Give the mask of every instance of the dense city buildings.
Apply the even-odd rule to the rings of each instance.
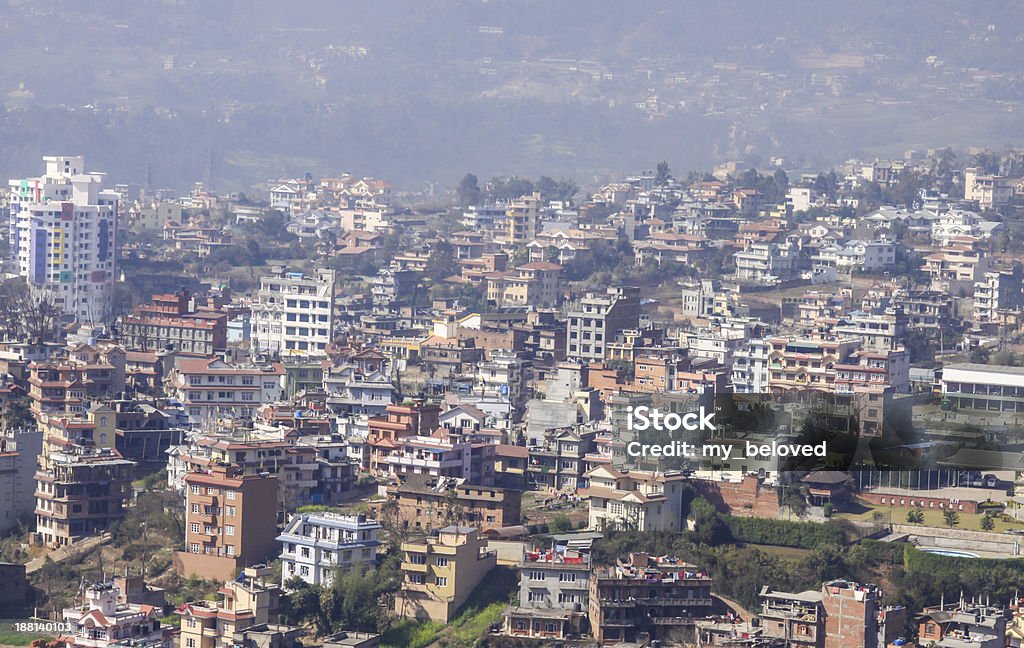
[[[92,593],[74,644],[193,648],[296,648],[305,627],[330,646],[390,645],[392,632],[432,632],[441,642],[472,627],[473,639],[594,644],[847,648],[997,644],[1023,627],[1011,580],[979,559],[1016,556],[1020,478],[1024,281],[1015,225],[1023,205],[1024,154],[918,151],[900,159],[855,160],[820,171],[783,159],[723,164],[706,173],[675,177],[667,167],[579,187],[571,180],[467,177],[454,196],[418,193],[352,174],[276,178],[241,195],[198,184],[183,194],[123,184],[102,192],[99,174],[83,174],[81,157],[47,158],[46,177],[11,185],[12,271],[0,305],[0,518],[2,558],[27,563],[1,569],[51,619],[66,605],[54,574],[74,573]],[[165,599],[179,602],[180,627],[149,625]],[[99,224],[106,219],[110,279],[98,273]],[[122,600],[100,621],[114,572]],[[788,463],[784,453],[824,444]],[[662,422],[638,426],[638,408]],[[68,299],[53,306],[36,299],[46,293]],[[69,280],[51,263],[67,256]]]

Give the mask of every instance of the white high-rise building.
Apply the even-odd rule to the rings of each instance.
[[[17,259],[20,275],[26,278],[31,289],[37,294],[48,294],[65,313],[81,322],[105,322],[111,315],[113,285],[117,270],[116,240],[118,197],[117,192],[101,190],[105,174],[85,172],[84,156],[45,156],[45,174],[39,177],[9,180],[10,208],[9,234],[12,256]]]
[[[324,356],[333,334],[334,308],[335,270],[319,269],[314,276],[278,268],[273,275],[262,277],[260,287],[252,307],[252,333],[254,350],[286,356]]]

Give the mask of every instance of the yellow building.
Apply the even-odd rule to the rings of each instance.
[[[541,198],[539,193],[535,192],[530,195],[525,195],[510,203],[506,210],[506,217],[507,229],[505,235],[506,243],[512,245],[525,245],[536,237],[540,229],[540,208]]]
[[[219,589],[217,601],[200,601],[183,604],[174,612],[181,616],[180,637],[176,648],[233,648],[235,634],[250,627],[270,623],[276,619],[281,592],[277,586],[267,582],[272,570],[265,567],[246,567],[241,579],[229,582]]]
[[[487,550],[487,540],[481,537],[477,528],[450,526],[440,530],[437,536],[402,543],[404,557],[401,567],[403,575],[402,587],[395,598],[395,613],[402,617],[432,620],[445,623],[452,619],[476,587],[496,565],[497,557],[496,552]]]
[[[562,269],[560,265],[551,262],[537,261],[516,267],[513,271],[500,271],[487,274],[487,300],[500,307],[556,305],[559,299],[559,276]]]

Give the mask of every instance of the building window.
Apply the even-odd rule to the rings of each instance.
[[[236,491],[231,490],[227,490],[226,492],[225,490],[225,495],[226,499],[231,500],[237,499],[236,498]]]
[[[435,581],[437,586],[440,587],[447,587],[447,581],[448,581],[447,577],[436,577]]]
[[[447,567],[449,563],[449,559],[446,557],[437,557],[436,561],[436,565],[440,567]]]
[[[235,534],[235,526],[233,525],[226,525],[225,528],[225,534],[228,536],[234,536]]]

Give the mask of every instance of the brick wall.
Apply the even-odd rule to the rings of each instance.
[[[978,514],[978,502],[971,500],[960,500],[954,501],[947,498],[938,498],[915,495],[878,493],[870,492],[862,492],[857,494],[857,499],[877,506],[919,508],[927,510],[944,510],[951,509],[960,513]]]
[[[691,482],[701,496],[708,500],[720,512],[738,516],[776,518],[781,514],[778,496],[774,487],[764,485],[758,477],[751,475],[745,475],[740,483],[702,480],[695,480]]]

